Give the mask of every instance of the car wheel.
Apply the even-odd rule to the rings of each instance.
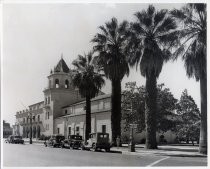
[[[81,150],[85,150],[85,146],[83,144],[81,147]]]
[[[104,150],[107,152],[110,152],[110,148],[108,148]]]
[[[96,144],[93,144],[92,147],[93,151],[97,151],[97,149]]]

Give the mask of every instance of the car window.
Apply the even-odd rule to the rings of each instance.
[[[62,140],[66,138],[63,136],[57,136],[57,139]]]
[[[103,135],[99,135],[100,138],[103,138]]]

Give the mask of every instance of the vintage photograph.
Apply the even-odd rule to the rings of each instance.
[[[96,166],[122,167],[175,167],[208,166],[207,107],[207,2],[187,3],[149,3],[144,2],[122,3],[117,2],[109,3],[9,3],[2,2],[2,13],[1,104],[2,137],[1,142],[1,167],[92,167]]]

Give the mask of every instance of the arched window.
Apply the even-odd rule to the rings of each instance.
[[[37,136],[39,139],[40,135],[40,126],[38,124],[37,129]]]
[[[69,81],[67,80],[65,80],[65,88],[68,89],[69,87]]]
[[[36,126],[34,126],[33,129],[33,138],[36,138]]]
[[[55,79],[55,88],[59,88],[59,79]]]

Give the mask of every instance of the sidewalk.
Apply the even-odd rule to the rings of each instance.
[[[139,144],[135,146],[135,152],[129,152],[128,150],[128,146],[127,144],[123,144],[122,147],[116,148],[118,147],[113,147],[111,148],[111,152],[116,152],[128,155],[147,156],[167,156],[186,157],[207,157],[207,155],[201,154],[198,151],[199,147],[198,146],[182,145],[174,145],[176,144],[170,145],[160,145],[159,144],[158,149],[145,149],[145,145],[143,144]],[[39,140],[33,139],[32,142],[37,145],[44,145],[44,140]],[[29,144],[29,139],[24,139],[25,144]]]
[[[147,156],[151,155],[154,156],[169,156],[186,157],[207,157],[207,155],[200,154],[198,151],[198,146],[186,146],[180,145],[182,146],[170,145],[164,145],[158,146],[158,149],[145,149],[145,147],[142,143],[142,145],[136,145],[135,150],[135,152],[129,152],[128,149],[127,145],[123,145],[123,147],[118,147],[120,148],[114,147],[113,148],[112,146],[111,151],[118,151],[122,152],[122,154],[130,155]]]

